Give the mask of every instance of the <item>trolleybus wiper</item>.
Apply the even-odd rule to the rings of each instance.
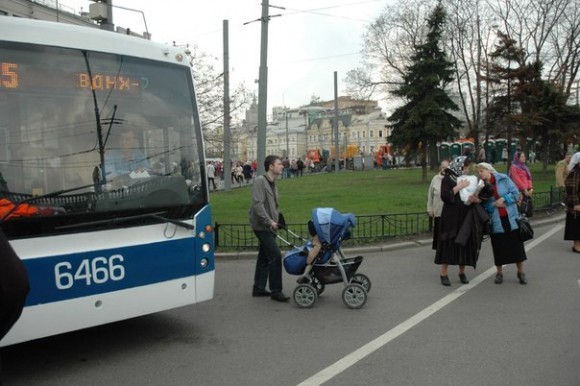
[[[196,229],[193,225],[180,221],[166,218],[161,216],[167,212],[156,212],[145,214],[132,216],[118,217],[110,219],[94,221],[82,223],[78,223],[70,225],[65,225],[54,228],[58,230],[63,230],[73,228],[88,227],[96,225],[108,224],[115,223],[120,223],[133,220],[147,218],[151,218],[164,221],[190,230]]]

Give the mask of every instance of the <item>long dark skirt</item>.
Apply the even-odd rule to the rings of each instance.
[[[443,264],[454,265],[462,265],[476,267],[479,251],[475,243],[469,242],[464,246],[455,243],[455,239],[438,240],[436,254],[434,263],[439,265]]]
[[[564,240],[580,240],[580,213],[576,214],[577,213],[567,213],[566,217],[564,237]]]
[[[432,249],[436,251],[437,247],[439,236],[439,223],[440,217],[434,217],[433,228],[433,236]]]
[[[501,222],[505,233],[493,233],[491,236],[491,241],[494,258],[494,262],[496,266],[502,266],[500,265],[519,263],[527,259],[524,244],[521,240],[517,229],[512,232],[507,215],[506,217],[501,217]]]

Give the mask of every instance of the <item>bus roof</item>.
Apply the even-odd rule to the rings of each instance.
[[[100,52],[118,54],[189,66],[185,53],[179,48],[135,37],[99,29],[68,24],[4,16],[0,21],[0,41],[6,41],[21,42],[68,48],[82,49]]]

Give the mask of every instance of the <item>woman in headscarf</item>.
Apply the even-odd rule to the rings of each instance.
[[[564,240],[573,240],[572,252],[580,253],[580,152],[576,152],[572,157],[568,165],[568,174],[564,182],[566,193],[566,222],[565,227]]]
[[[488,197],[483,204],[490,217],[492,226],[491,242],[496,268],[495,284],[503,283],[503,265],[516,263],[518,277],[520,284],[528,284],[523,268],[523,263],[527,258],[524,245],[519,236],[517,220],[519,216],[517,205],[519,192],[513,181],[507,175],[497,172],[489,163],[479,163],[476,167],[476,173],[487,183],[486,187],[489,191]]]
[[[532,196],[533,192],[532,175],[526,163],[526,155],[522,152],[515,152],[511,167],[510,168],[509,175],[521,194],[520,200],[522,207],[522,211],[526,216],[531,217],[532,215]]]
[[[463,245],[456,242],[456,238],[470,209],[469,205],[464,204],[460,197],[460,191],[470,185],[469,181],[465,179],[458,181],[458,178],[469,171],[471,160],[464,156],[460,156],[455,158],[445,170],[443,179],[441,183],[441,198],[444,204],[439,222],[439,236],[434,263],[440,266],[440,276],[441,284],[445,286],[451,285],[448,275],[448,265],[459,265],[459,276],[461,283],[466,284],[469,282],[466,277],[465,272],[465,266],[470,266],[475,267],[479,251],[477,244],[471,238]],[[476,197],[472,202],[478,202]]]

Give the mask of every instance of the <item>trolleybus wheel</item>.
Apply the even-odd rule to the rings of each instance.
[[[313,306],[316,301],[318,296],[317,291],[312,285],[308,284],[299,284],[295,289],[293,293],[294,300],[298,307],[303,308],[309,308]]]
[[[365,289],[367,293],[369,293],[371,289],[371,282],[368,276],[364,275],[366,274],[357,273],[352,276],[350,283],[354,283],[362,285]]]
[[[342,297],[344,304],[348,307],[352,309],[359,309],[363,307],[366,302],[367,298],[367,293],[364,287],[359,284],[353,283],[347,285],[344,289],[342,293]]]

